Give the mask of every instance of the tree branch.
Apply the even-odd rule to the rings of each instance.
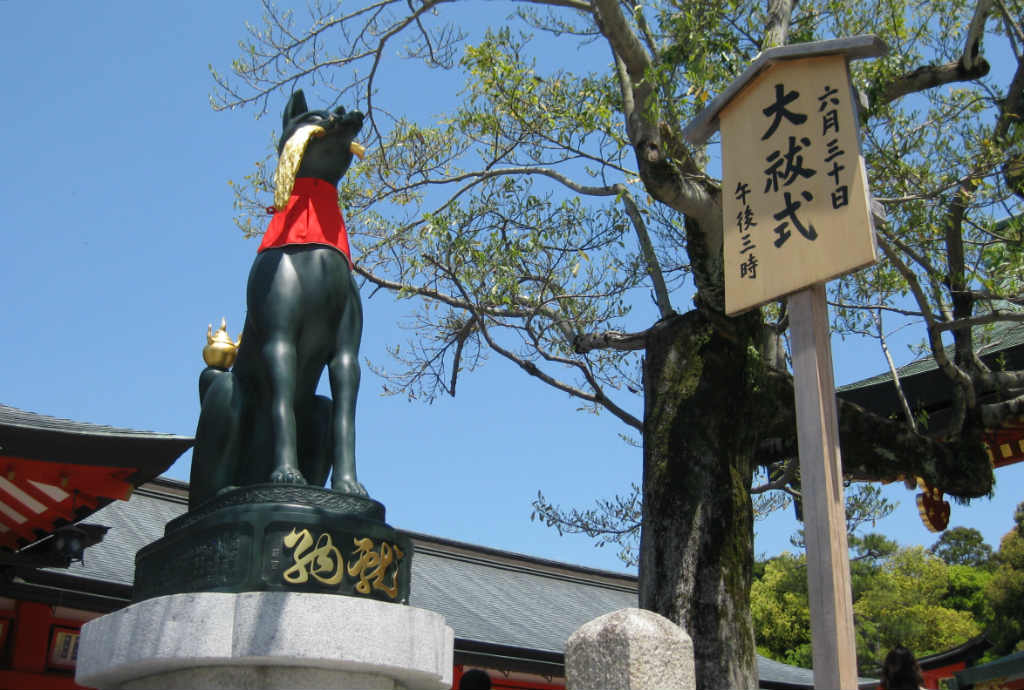
[[[574,351],[579,354],[584,354],[594,350],[607,349],[622,351],[632,351],[644,349],[649,330],[635,333],[625,333],[618,331],[607,331],[603,333],[591,334],[578,334],[573,341]]]
[[[900,403],[903,414],[907,424],[912,431],[916,433],[918,431],[916,421],[914,418],[900,382],[898,371],[888,348],[882,322],[881,310],[876,310],[873,315],[877,329],[880,345],[889,368],[893,384]]]
[[[649,276],[654,286],[656,302],[663,319],[674,313],[659,262],[642,216],[635,201],[625,185],[617,184],[613,186],[621,197],[626,208],[626,212],[633,224]]]
[[[906,265],[901,258],[883,238],[878,237],[879,246],[904,278],[918,302],[927,327],[927,332],[932,354],[938,366],[948,378],[962,393],[962,401],[958,395],[954,394],[954,413],[950,434],[956,435],[962,428],[967,409],[975,409],[976,403],[973,383],[968,374],[951,362],[947,356],[938,331],[935,327],[935,321],[928,309],[927,299],[915,275]]]
[[[957,329],[963,329],[975,326],[1006,321],[1024,322],[1024,312],[1011,312],[1003,310],[996,310],[984,314],[942,323],[937,323],[934,327],[938,332]]]
[[[972,19],[968,29],[961,61],[965,68],[969,70],[978,67],[984,60],[981,55],[981,43],[984,36],[985,24],[993,6],[993,0],[978,0]]]
[[[792,14],[799,0],[768,0],[768,22],[761,46],[762,50],[787,45]]]
[[[983,57],[979,57],[970,67],[965,66],[962,61],[952,62],[941,65],[932,65],[920,67],[912,72],[896,78],[886,87],[876,93],[873,99],[873,104],[883,104],[892,102],[904,96],[947,84],[978,79],[988,74],[990,67]]]
[[[1010,399],[996,403],[984,404],[981,407],[981,417],[982,423],[986,429],[995,429],[1000,427],[1008,420],[1024,417],[1024,394]]]
[[[651,71],[654,65],[651,57],[623,14],[619,0],[595,0],[595,18],[613,53],[623,99],[627,133],[636,155],[641,178],[652,197],[674,209],[695,218],[706,228],[721,226],[721,207],[716,202],[716,195],[706,176],[698,168],[680,138],[661,119],[657,90]],[[680,157],[673,160],[669,151]],[[664,141],[667,134],[671,141]]]
[[[852,481],[891,482],[906,476],[922,477],[930,486],[939,487],[945,493],[963,498],[971,498],[986,495],[991,491],[994,479],[979,428],[942,441],[915,433],[903,424],[877,415],[841,397],[837,397],[840,443],[844,478]],[[776,409],[772,426],[764,430],[764,437],[779,439],[771,448],[759,450],[758,464],[766,464],[770,459],[766,452],[778,458],[797,454],[794,406],[787,404]],[[786,373],[768,370],[764,381],[774,399],[793,400],[793,378]]]

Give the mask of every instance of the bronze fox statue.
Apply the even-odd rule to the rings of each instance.
[[[201,410],[192,457],[190,510],[229,487],[272,482],[323,486],[331,473],[331,488],[337,492],[367,496],[356,476],[354,417],[360,374],[358,356],[362,327],[362,308],[343,220],[338,207],[337,185],[360,148],[353,140],[364,122],[361,112],[309,110],[301,90],[294,92],[284,110],[274,214],[252,266],[247,283],[247,313],[236,360],[231,370],[209,365],[200,377]],[[324,367],[328,368],[332,400],[314,393]]]

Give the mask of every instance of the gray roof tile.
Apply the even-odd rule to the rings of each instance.
[[[6,405],[0,404],[0,427],[7,427],[49,431],[82,435],[115,436],[140,437],[158,439],[175,439],[185,441],[191,441],[190,437],[183,437],[175,435],[144,430],[129,429],[75,421],[22,410]]]

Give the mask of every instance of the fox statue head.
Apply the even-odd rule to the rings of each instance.
[[[321,110],[309,110],[303,92],[299,89],[293,93],[284,110],[282,121],[282,134],[278,144],[279,160],[275,176],[275,206],[279,211],[286,206],[297,177],[309,177],[323,180],[335,187],[351,164],[353,155],[362,155],[362,147],[353,140],[363,125],[363,114],[358,111],[346,111],[341,105],[332,112]]]

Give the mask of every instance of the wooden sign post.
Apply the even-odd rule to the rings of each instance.
[[[857,672],[841,462],[825,286],[827,280],[874,263],[877,257],[864,162],[860,154],[855,101],[848,74],[848,60],[884,54],[885,45],[872,36],[774,48],[765,52],[687,127],[685,134],[692,144],[704,142],[719,126],[722,132],[723,202],[724,231],[723,244],[727,315],[732,315],[788,295],[811,621],[813,670],[816,688],[857,688]]]
[[[857,688],[857,669],[841,461],[826,299],[824,285],[818,284],[789,296],[790,316],[805,545],[807,554],[809,607],[811,614],[812,656],[815,688]]]

